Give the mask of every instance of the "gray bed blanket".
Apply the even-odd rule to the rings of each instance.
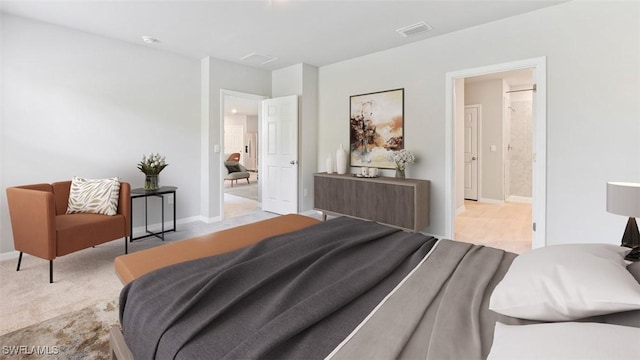
[[[344,217],[331,220],[294,232],[270,238],[249,247],[224,254],[183,263],[157,270],[130,283],[123,290],[120,297],[120,320],[126,341],[135,358],[140,359],[321,359],[328,355],[425,256],[438,240],[420,234],[409,233],[381,225]]]
[[[489,297],[496,285],[503,277],[516,255],[492,248],[447,240],[440,240],[434,249],[397,290],[392,293],[378,309],[331,354],[331,360],[376,359],[430,359],[434,360],[449,359],[459,360],[486,359],[493,340],[494,325],[497,320],[506,324],[524,324],[533,322],[503,316],[488,310]]]

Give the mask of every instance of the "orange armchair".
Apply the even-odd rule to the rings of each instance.
[[[113,216],[106,215],[78,213],[66,214],[71,184],[71,180],[49,184],[38,184],[6,188],[6,191],[15,249],[20,252],[16,271],[19,271],[23,252],[49,261],[49,282],[53,283],[53,261],[56,257],[61,256],[120,238],[125,238],[125,253],[128,252],[128,239],[130,235],[130,184],[121,181],[117,214]]]

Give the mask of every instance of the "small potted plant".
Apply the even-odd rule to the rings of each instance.
[[[404,149],[397,151],[393,151],[390,155],[391,160],[395,162],[396,167],[396,171],[395,178],[405,178],[405,174],[406,164],[415,162],[415,157],[409,150]]]
[[[168,165],[166,162],[166,158],[158,153],[154,154],[152,153],[148,156],[143,154],[142,161],[138,164],[137,168],[146,175],[144,186],[144,190],[155,190],[159,189],[159,183],[158,176],[161,171]]]

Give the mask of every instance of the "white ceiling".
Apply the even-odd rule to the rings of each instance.
[[[477,0],[367,1],[363,0],[337,1],[324,0],[306,1],[299,0],[223,1],[218,0],[200,1],[184,0],[162,1],[139,0],[135,1],[57,0],[34,1],[30,0],[12,1],[0,0],[1,11],[133,43],[173,52],[198,59],[208,56],[246,64],[240,58],[254,52],[279,58],[265,65],[246,63],[252,66],[273,70],[299,63],[322,66],[417,41],[536,10],[566,1],[528,0]],[[434,27],[427,33],[407,38],[402,37],[394,30],[423,21]],[[152,36],[161,42],[153,44],[142,43],[142,35]]]
[[[260,106],[260,101],[253,99],[242,98],[231,96],[225,96],[225,106],[224,111],[226,116],[233,115],[240,115],[257,116]]]

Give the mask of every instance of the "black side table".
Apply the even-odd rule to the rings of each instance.
[[[157,237],[164,241],[164,234],[172,231],[176,232],[176,193],[177,187],[173,186],[163,186],[156,190],[148,190],[141,188],[132,189],[130,199],[130,213],[131,221],[130,228],[131,234],[130,241],[132,241],[153,236]],[[148,229],[148,203],[147,199],[151,196],[161,198],[162,225],[161,232],[153,232]],[[133,200],[137,198],[144,198],[145,202],[145,230],[146,234],[141,236],[135,237],[133,235]],[[165,229],[164,218],[165,220],[164,201],[164,196],[164,195],[173,194],[173,228],[169,229]]]

